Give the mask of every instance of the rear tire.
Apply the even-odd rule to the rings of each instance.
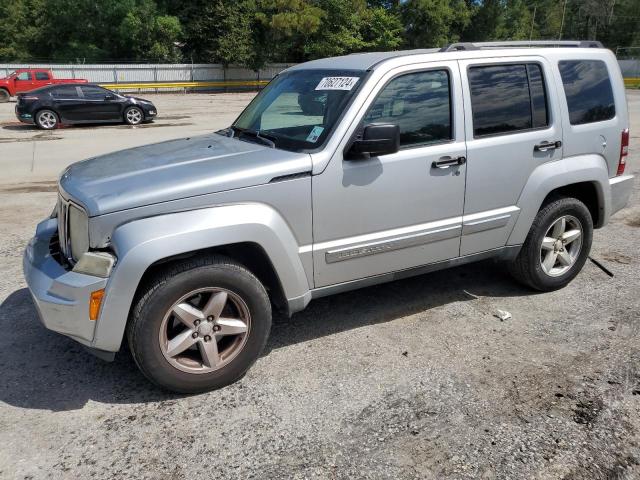
[[[45,130],[51,130],[56,128],[59,124],[59,118],[57,114],[53,111],[48,109],[44,109],[37,112],[35,116],[35,123],[38,128]]]
[[[140,108],[136,107],[128,107],[124,112],[124,121],[129,125],[137,125],[141,124],[144,120],[144,113]]]
[[[10,99],[10,95],[8,91],[4,89],[0,89],[0,103],[5,103],[9,101]]]
[[[512,276],[522,284],[539,291],[552,291],[564,287],[580,272],[588,257],[592,243],[593,223],[589,210],[582,202],[574,198],[557,198],[544,205],[535,218],[528,235],[517,257],[508,267]]]
[[[243,266],[225,257],[216,256],[193,258],[170,266],[145,286],[134,307],[127,328],[127,337],[133,358],[144,375],[154,383],[168,390],[181,393],[198,393],[223,387],[240,379],[258,358],[266,343],[271,325],[271,305],[265,289],[256,277]]]

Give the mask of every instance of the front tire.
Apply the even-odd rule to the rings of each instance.
[[[146,377],[163,388],[180,393],[198,393],[223,387],[240,379],[258,358],[266,343],[271,325],[271,305],[264,287],[254,275],[243,266],[225,257],[216,256],[195,258],[175,264],[153,279],[143,290],[132,312],[127,328],[128,342],[135,362]]]
[[[587,207],[576,198],[558,198],[544,205],[535,218],[528,235],[517,257],[509,266],[510,273],[521,283],[538,291],[552,291],[564,287],[580,272],[588,257],[592,243],[593,229],[593,220]]]
[[[54,111],[47,109],[42,110],[38,111],[35,117],[35,122],[37,127],[44,130],[53,130],[58,126],[59,122],[59,117]]]
[[[144,113],[140,108],[136,107],[130,107],[125,110],[124,115],[124,121],[129,125],[138,125],[142,123],[144,119]]]

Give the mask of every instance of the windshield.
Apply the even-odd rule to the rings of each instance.
[[[251,102],[238,118],[231,128],[235,136],[250,135],[282,149],[296,151],[314,150],[320,147],[329,136],[341,114],[362,83],[366,71],[356,70],[295,70],[278,76]]]

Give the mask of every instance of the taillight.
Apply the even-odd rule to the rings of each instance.
[[[621,148],[620,153],[619,162],[616,175],[623,175],[626,165],[626,158],[628,154],[629,140],[629,129],[622,130],[621,139]]]

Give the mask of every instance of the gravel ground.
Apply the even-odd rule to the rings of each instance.
[[[499,264],[485,262],[318,300],[292,319],[276,318],[267,350],[243,380],[223,390],[195,396],[175,396],[155,389],[138,372],[128,354],[119,354],[114,363],[103,363],[66,338],[45,330],[39,323],[21,274],[21,253],[38,220],[49,213],[55,200],[53,173],[23,179],[8,177],[0,189],[0,365],[0,477],[9,479],[98,478],[172,479],[223,478],[447,478],[640,479],[640,344],[639,340],[640,192],[638,181],[629,207],[616,215],[605,229],[596,231],[592,255],[614,273],[612,279],[590,262],[567,289],[538,295],[514,284]],[[628,169],[638,174],[640,167],[640,91],[629,92],[628,97],[632,120],[632,146]],[[69,150],[95,138],[96,129],[66,130]],[[190,115],[199,108],[198,95],[179,100],[166,96],[157,100],[181,106]],[[138,130],[114,129],[126,144],[139,141]],[[251,98],[219,95],[213,98],[237,106]],[[493,316],[497,308],[509,311],[514,317],[504,322]],[[208,117],[201,115],[192,128],[210,129]],[[0,172],[6,158],[0,154]]]

